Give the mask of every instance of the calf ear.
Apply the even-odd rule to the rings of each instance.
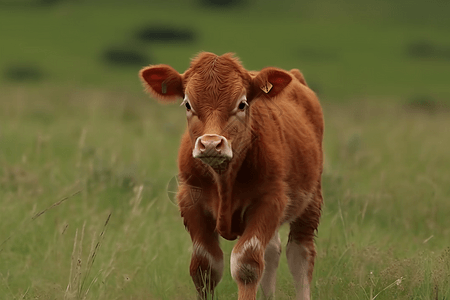
[[[261,93],[267,97],[273,97],[279,94],[292,80],[292,76],[287,72],[283,70],[271,67],[269,67],[261,70],[256,76],[253,81],[254,90],[258,91],[257,94]]]
[[[182,81],[183,83],[182,77],[176,70],[171,67],[167,65],[156,65],[143,68],[139,73],[139,75],[145,88],[147,92],[154,96],[158,99],[167,102],[172,102],[180,98],[184,98],[183,86]]]
[[[303,85],[308,86],[308,84],[307,84],[305,79],[302,73],[297,69],[293,69],[289,71],[291,72],[290,73],[300,81]]]

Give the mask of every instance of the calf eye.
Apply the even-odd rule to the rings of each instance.
[[[238,106],[239,111],[240,110],[244,110],[248,104],[246,101],[242,101]]]
[[[191,107],[189,103],[187,101],[185,104],[187,110],[191,110]]]

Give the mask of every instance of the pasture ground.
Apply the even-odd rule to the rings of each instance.
[[[177,172],[175,160],[179,136],[185,125],[183,109],[177,106],[161,106],[141,95],[95,90],[32,88],[9,88],[3,94],[12,101],[2,101],[0,109],[1,151],[0,196],[1,200],[0,293],[10,299],[178,299],[194,298],[194,291],[188,273],[191,245],[176,208],[166,196],[166,185]],[[348,105],[324,103],[327,128],[325,139],[326,163],[323,178],[325,205],[317,240],[318,253],[312,292],[316,299],[372,299],[379,293],[378,299],[437,299],[450,296],[449,280],[450,256],[449,179],[449,110],[432,112],[402,105],[387,99],[374,105],[372,100]],[[229,256],[233,243],[224,241],[226,269],[218,291],[219,299],[228,299],[237,293],[229,272]],[[278,299],[289,299],[294,295],[284,254],[278,272]],[[287,227],[283,226],[282,239],[286,244]]]

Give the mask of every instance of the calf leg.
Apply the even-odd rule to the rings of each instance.
[[[265,266],[262,278],[260,283],[262,292],[262,299],[273,299],[275,291],[276,285],[276,272],[278,267],[281,251],[281,244],[280,237],[277,231],[270,241],[265,250],[264,256]]]
[[[209,299],[214,299],[214,289],[221,280],[223,272],[223,261],[222,252],[219,253],[218,251],[213,249],[215,247],[205,247],[205,245],[198,242],[193,242],[194,244],[190,267],[190,274],[198,292],[198,299]],[[213,252],[217,252],[216,255],[212,254]],[[207,298],[209,294],[211,297]]]
[[[182,209],[182,213],[186,227],[190,234],[193,245],[193,251],[190,266],[190,274],[197,290],[199,299],[209,299],[208,296],[214,297],[214,290],[216,286],[221,280],[223,272],[223,253],[219,245],[218,235],[215,231],[215,222],[212,216],[204,212],[204,210],[196,206]]]
[[[305,246],[305,244],[294,241],[290,239],[287,244],[286,253],[289,269],[293,277],[296,290],[296,300],[310,300],[310,285],[312,277],[312,271],[314,266],[314,262],[315,254],[314,245]]]
[[[238,296],[238,300],[251,300],[256,299],[257,289],[262,277],[264,269],[264,256],[266,248],[275,234],[278,228],[282,213],[281,205],[279,201],[274,201],[275,197],[265,198],[260,201],[258,206],[251,209],[248,215],[246,229],[233,249],[231,256],[231,272],[233,279],[237,282],[239,291]],[[274,273],[271,269],[268,279]],[[269,268],[272,269],[274,264],[272,261]]]
[[[290,230],[286,252],[289,269],[293,277],[295,287],[297,292],[296,299],[299,300],[310,300],[310,286],[312,279],[315,258],[316,254],[314,242],[314,235],[319,223],[320,213],[320,209],[322,201],[322,197],[319,189],[314,200],[308,206],[301,216],[290,223]]]

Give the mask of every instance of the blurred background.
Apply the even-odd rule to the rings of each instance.
[[[181,73],[187,69],[191,58],[202,50],[220,54],[234,51],[248,70],[258,70],[267,66],[301,70],[310,86],[319,96],[325,115],[325,166],[323,181],[325,203],[317,240],[317,257],[312,288],[313,299],[448,299],[450,295],[450,172],[450,1],[382,0],[327,0],[307,1],[285,0],[0,0],[0,234],[0,299],[195,299],[195,292],[188,271],[192,246],[172,198],[167,195],[168,184],[177,174],[176,159],[180,137],[186,125],[184,110],[176,105],[161,105],[144,93],[138,75],[140,68],[152,64],[169,64]],[[229,273],[229,255],[234,243],[222,240],[225,257],[225,273],[217,291],[218,299],[235,299],[237,289]],[[292,299],[295,293],[283,255],[278,275],[277,299]],[[283,245],[287,239],[287,226],[281,229]]]
[[[257,69],[271,65],[283,68],[300,68],[311,84],[327,101],[337,99],[345,101],[368,96],[394,96],[404,100],[420,96],[441,101],[450,96],[448,87],[450,56],[449,18],[450,4],[444,1],[353,1],[349,0],[331,1],[257,0],[184,0],[149,1],[137,0],[124,1],[42,0],[1,0],[1,49],[0,64],[2,83],[34,84],[53,83],[58,85],[97,86],[136,90],[140,84],[135,77],[136,69],[149,64],[168,63],[182,73],[188,66],[189,59],[202,50],[216,53],[235,52],[241,59],[247,69]]]

